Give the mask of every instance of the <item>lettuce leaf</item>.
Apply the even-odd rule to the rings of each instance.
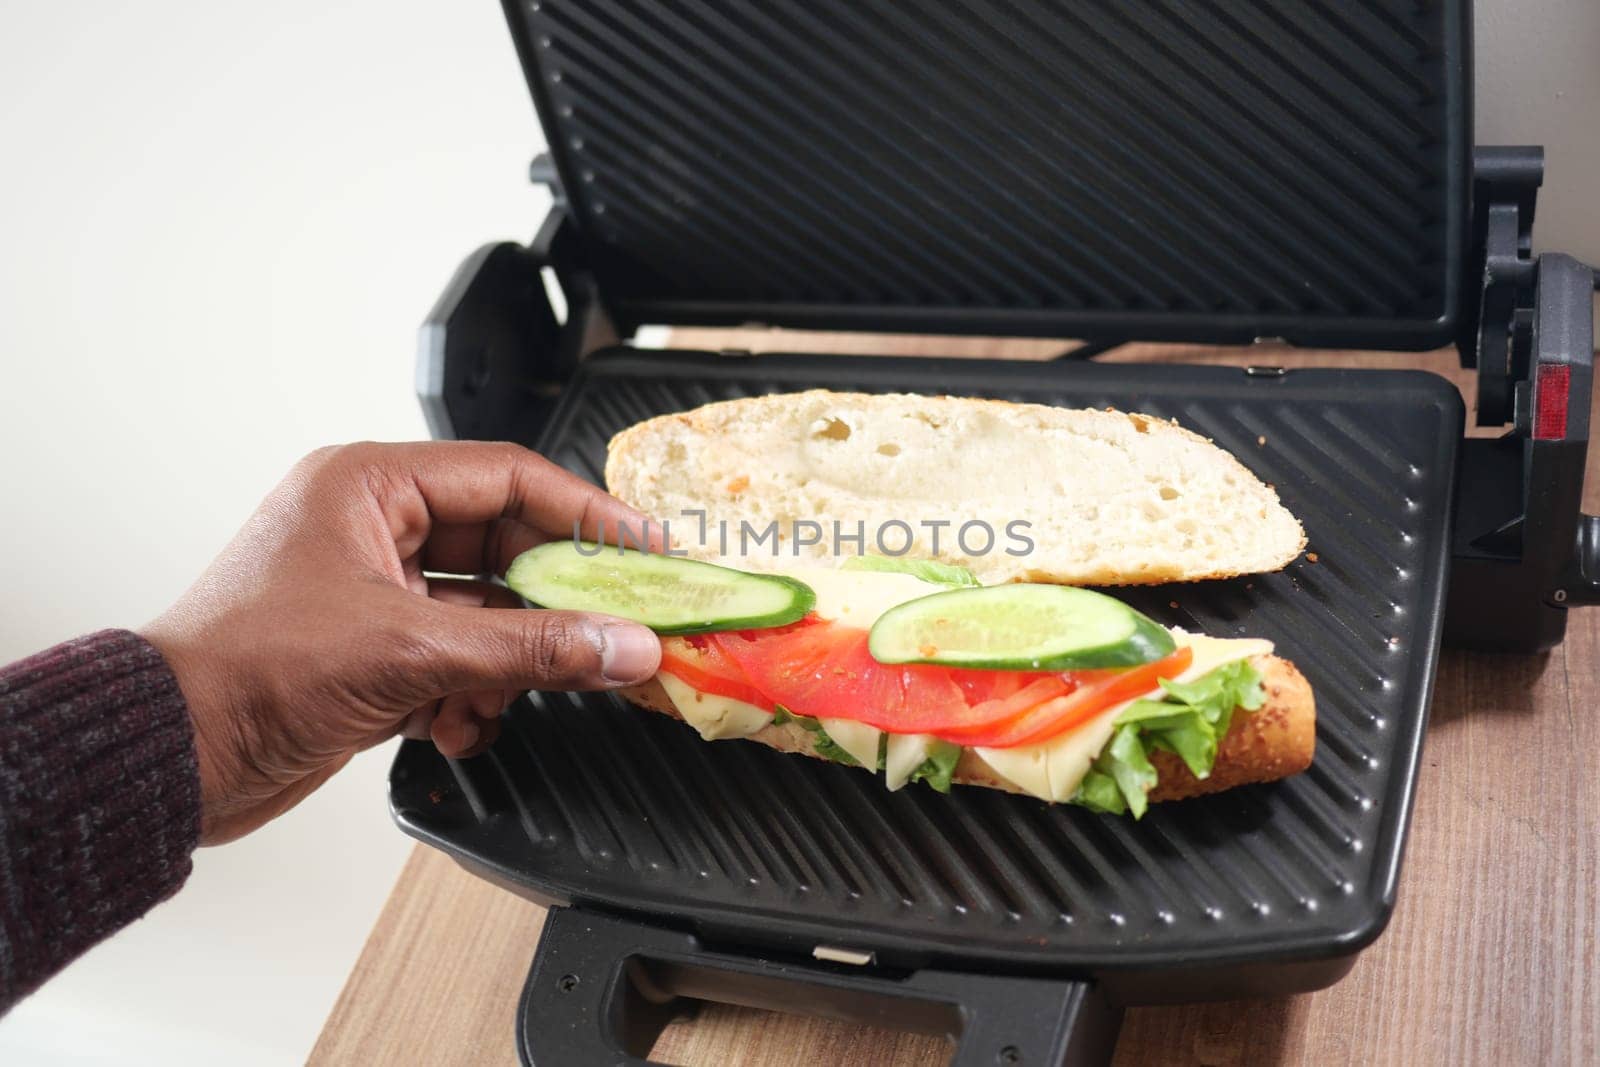
[[[930,747],[928,756],[909,777],[908,782],[924,781],[935,790],[941,793],[946,793],[950,791],[953,772],[962,755],[962,746],[943,741],[935,741]]]
[[[1091,767],[1084,778],[1071,802],[1087,808],[1095,813],[1122,815],[1128,810],[1122,793],[1115,780],[1111,775]]]
[[[1142,817],[1147,807],[1147,794],[1157,784],[1158,774],[1150,762],[1137,725],[1131,724],[1117,727],[1110,742],[1095,763],[1095,767],[1113,779],[1135,819]]]
[[[1149,759],[1149,752],[1160,749],[1178,756],[1196,778],[1208,778],[1215,763],[1218,741],[1227,734],[1235,707],[1250,711],[1258,710],[1266,700],[1259,673],[1247,659],[1223,665],[1188,683],[1162,681],[1163,700],[1145,699],[1133,703],[1118,716],[1114,736],[1094,762],[1072,801],[1097,812],[1117,814],[1130,810],[1137,819],[1147,809],[1147,794],[1156,784],[1157,774]]]
[[[819,725],[814,729],[813,747],[817,754],[835,762],[850,766],[860,766],[859,761],[847,751],[841,747]]]
[[[898,573],[908,574],[929,583],[953,587],[975,587],[981,584],[971,571],[958,565],[947,564],[931,560],[873,555],[861,555],[846,559],[841,570]]]
[[[859,766],[860,762],[831,738],[816,718],[795,714],[781,705],[775,705],[772,725],[791,723],[813,734],[812,746],[817,754],[832,761],[851,766]],[[885,759],[886,735],[879,740],[878,770],[883,769]]]

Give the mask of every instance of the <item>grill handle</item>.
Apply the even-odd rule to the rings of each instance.
[[[868,967],[770,959],[708,950],[696,935],[579,908],[555,907],[549,911],[519,1009],[516,1038],[522,1062],[529,1065],[642,1064],[664,1026],[702,1000],[827,1018],[948,1037],[956,1043],[952,1066],[1090,1064],[1109,1063],[1122,1011],[1107,1004],[1092,983],[1061,979],[1023,978],[929,970],[891,973]]]

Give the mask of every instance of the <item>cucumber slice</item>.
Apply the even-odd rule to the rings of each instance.
[[[1075,670],[1135,666],[1165,658],[1177,647],[1170,634],[1157,623],[1109,596],[1083,589],[1043,584],[1013,584],[946,591],[903,603],[882,615],[870,631],[869,652],[882,663],[928,663],[959,667],[1016,670]]]
[[[758,575],[688,559],[600,545],[564,541],[544,544],[516,556],[505,577],[509,586],[526,599],[546,608],[604,613],[638,622],[665,636],[773,627],[795,623],[813,609],[816,594],[801,581],[778,575]]]

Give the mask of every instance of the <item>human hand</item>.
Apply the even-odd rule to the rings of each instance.
[[[587,613],[491,609],[520,606],[514,593],[485,581],[433,576],[502,574],[516,554],[543,541],[571,537],[576,522],[585,538],[648,529],[652,548],[661,549],[661,529],[631,508],[529,451],[510,444],[444,442],[394,445],[360,444],[319,450],[298,464],[184,598],[142,632],[172,666],[193,717],[201,779],[203,844],[232,840],[291,808],[359,752],[396,734],[431,739],[447,757],[474,755],[496,739],[502,709],[524,689],[606,689],[637,683],[655,674],[660,646],[653,632],[634,623]]]

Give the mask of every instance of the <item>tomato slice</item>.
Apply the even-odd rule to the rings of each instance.
[[[1008,748],[1035,743],[1075,729],[1109,708],[1157,689],[1159,681],[1176,677],[1189,667],[1193,657],[1192,649],[1185,645],[1160,661],[1127,670],[1084,672],[1084,684],[1068,692],[1051,695],[1008,719],[977,726],[966,725],[934,732],[943,739],[966,745],[996,748]]]
[[[928,733],[959,744],[1001,748],[1035,743],[1083,725],[1105,709],[1156,689],[1159,679],[1179,676],[1193,659],[1187,646],[1158,662],[1131,669],[1064,673],[963,670],[931,665],[884,665],[870,656],[867,631],[810,617],[785,628],[663,638],[662,669],[701,691],[770,709],[780,705],[794,714],[816,718],[845,718],[897,734]]]
[[[1056,672],[1011,671],[963,668],[945,668],[951,677],[962,689],[970,706],[976,707],[989,701],[1007,699],[1029,685],[1041,679],[1056,679],[1063,676]]]
[[[714,644],[701,637],[663,637],[661,641],[662,651],[661,670],[671,674],[698,691],[737,700],[767,709],[773,706],[761,691],[752,686],[737,663]]]
[[[783,632],[766,631],[750,634],[708,635],[743,670],[750,683],[765,696],[769,704],[779,704],[798,716],[847,718],[893,733],[924,733],[966,711],[967,701],[961,688],[944,668],[919,666],[908,667],[883,665],[872,658],[867,647],[868,631],[825,622]]]
[[[661,668],[701,692],[727,697],[769,709],[774,703],[753,686],[738,663],[710,635],[665,636],[661,639],[662,655]],[[752,640],[762,636],[786,634],[823,621],[813,614],[785,627],[737,631],[738,636]]]

